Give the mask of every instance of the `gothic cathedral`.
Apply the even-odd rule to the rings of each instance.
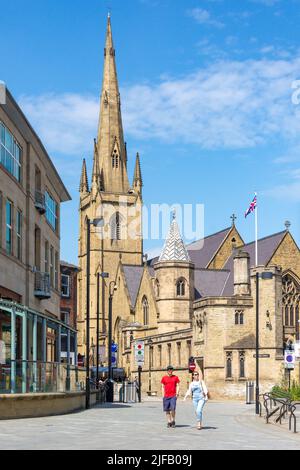
[[[117,365],[125,369],[127,376],[133,378],[137,372],[133,351],[135,338],[145,342],[145,365],[143,369],[142,392],[152,394],[159,393],[161,377],[169,364],[173,365],[183,384],[183,392],[189,381],[188,360],[193,356],[208,385],[213,397],[245,398],[245,381],[255,379],[256,313],[256,274],[259,273],[259,344],[261,355],[260,376],[262,389],[267,390],[284,379],[284,350],[300,338],[299,330],[300,294],[300,251],[290,232],[288,223],[283,231],[258,240],[258,266],[255,265],[255,243],[245,244],[235,225],[235,216],[230,227],[185,246],[174,214],[164,247],[159,257],[148,261],[143,255],[142,216],[142,178],[139,155],[137,154],[132,186],[129,182],[127,170],[127,148],[124,140],[121,111],[121,102],[118,84],[110,18],[108,18],[98,136],[94,143],[94,157],[91,184],[88,179],[86,162],[83,163],[80,185],[80,217],[78,303],[78,351],[84,357],[86,338],[87,270],[87,226],[91,231],[90,242],[90,360],[96,366],[97,311],[100,319],[101,362],[107,365],[108,303],[110,292],[113,286],[112,337],[118,348]],[[292,378],[299,380],[299,367],[292,372]]]

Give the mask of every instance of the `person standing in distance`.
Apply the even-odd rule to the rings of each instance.
[[[172,373],[174,369],[172,366],[167,366],[167,375],[162,378],[161,382],[162,386],[163,404],[163,409],[166,413],[167,419],[167,428],[175,428],[175,421],[177,398],[179,395],[179,385],[180,381],[178,377]]]

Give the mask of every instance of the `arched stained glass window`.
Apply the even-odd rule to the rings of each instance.
[[[177,296],[185,296],[185,289],[186,281],[182,278],[178,280],[176,284],[176,290]]]
[[[144,325],[149,325],[149,305],[148,300],[146,296],[144,296],[142,302],[143,313],[143,317]]]
[[[300,290],[300,287],[296,280],[289,274],[283,275],[282,288],[282,300],[283,318],[284,326],[289,326],[293,327],[295,326],[298,332],[299,324],[298,322],[299,318]]]

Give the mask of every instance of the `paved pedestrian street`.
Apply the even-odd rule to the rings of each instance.
[[[139,450],[143,449],[154,450],[231,449],[235,450],[264,449],[300,449],[300,434],[294,434],[288,431],[286,425],[281,426],[272,424],[266,425],[263,418],[257,418],[254,414],[254,407],[236,402],[210,402],[206,407],[204,429],[199,432],[195,427],[195,420],[191,402],[178,402],[177,427],[174,429],[167,429],[161,403],[157,400],[145,402],[141,404],[115,404],[99,406],[90,410],[69,415],[34,419],[4,421],[0,421],[0,449],[67,449]]]

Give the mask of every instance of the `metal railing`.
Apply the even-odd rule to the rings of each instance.
[[[35,193],[35,206],[38,211],[42,214],[43,214],[46,212],[45,195],[44,193],[39,190],[36,190]]]
[[[28,361],[10,361],[6,364],[0,364],[0,394],[44,393],[59,393],[81,391],[79,379],[78,368],[74,366],[54,362]]]
[[[50,281],[50,277],[49,273],[44,273],[37,271],[35,274],[35,282],[34,295],[39,298],[50,298],[51,296]]]

